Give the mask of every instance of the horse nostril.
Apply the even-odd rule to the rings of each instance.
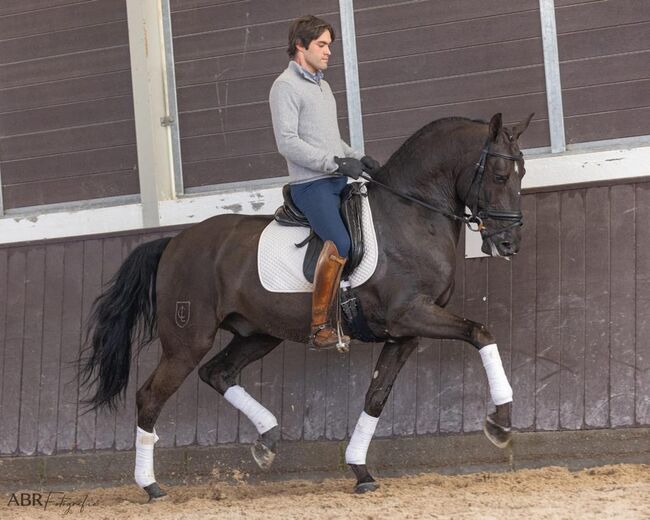
[[[511,250],[511,242],[507,241],[505,241],[501,244],[503,248],[507,250]]]

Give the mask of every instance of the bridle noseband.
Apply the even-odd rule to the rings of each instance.
[[[429,204],[409,195],[399,192],[391,187],[372,178],[365,172],[360,176],[364,179],[380,186],[396,195],[449,218],[463,222],[471,231],[483,231],[483,238],[489,238],[494,235],[515,227],[523,226],[523,214],[519,211],[497,210],[488,208],[484,209],[479,209],[479,201],[485,175],[485,167],[488,156],[497,157],[516,162],[523,160],[523,152],[516,156],[499,153],[489,150],[489,137],[482,150],[474,172],[473,178],[466,195],[466,201],[475,184],[477,186],[476,197],[472,205],[466,202],[471,211],[471,215],[466,213],[460,216]],[[487,234],[483,220],[510,221],[510,225]]]
[[[497,157],[512,161],[517,162],[523,159],[523,153],[520,151],[518,156],[508,155],[489,150],[489,137],[481,152],[480,158],[476,165],[473,178],[466,194],[465,199],[467,201],[471,192],[473,187],[477,184],[476,196],[472,205],[466,202],[466,204],[471,210],[471,215],[464,215],[467,219],[466,224],[471,231],[483,231],[483,238],[489,238],[496,234],[512,228],[523,226],[523,214],[519,211],[497,210],[488,208],[484,209],[479,209],[479,201],[485,175],[486,160],[488,156]],[[486,220],[494,220],[511,222],[511,224],[488,233],[482,222]]]

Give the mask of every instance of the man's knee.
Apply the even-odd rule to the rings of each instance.
[[[349,254],[351,247],[351,242],[349,237],[339,237],[335,242],[340,257],[341,256],[347,258]]]

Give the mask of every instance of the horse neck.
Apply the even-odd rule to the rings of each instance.
[[[458,192],[459,176],[471,175],[475,164],[479,157],[485,135],[472,132],[463,141],[462,145],[456,140],[449,139],[446,144],[443,139],[435,143],[441,151],[435,154],[420,154],[420,156],[403,151],[392,157],[381,170],[373,174],[373,178],[389,187],[396,192],[410,196],[439,209],[443,212],[461,215],[464,209],[464,204]],[[399,197],[385,189],[375,185],[375,196],[392,216],[404,210],[404,204],[395,204]],[[432,148],[424,143],[415,147],[426,151]],[[422,210],[433,212],[417,206],[412,202],[410,206]]]

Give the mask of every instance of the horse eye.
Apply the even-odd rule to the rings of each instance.
[[[495,175],[494,178],[496,183],[503,184],[505,184],[508,179],[508,177],[507,176],[499,175]]]

